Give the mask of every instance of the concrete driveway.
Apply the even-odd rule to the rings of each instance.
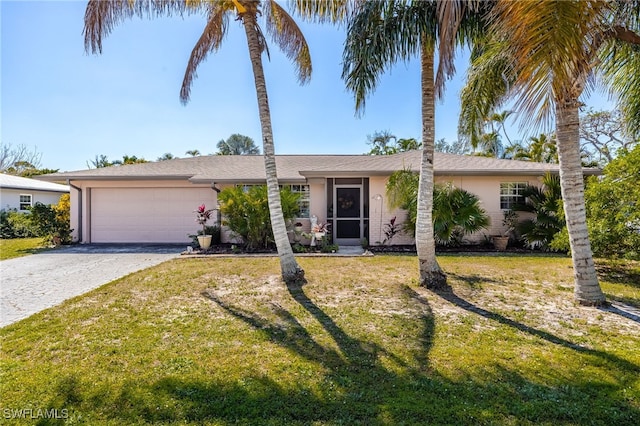
[[[153,266],[176,257],[186,249],[186,245],[77,245],[13,259],[0,261],[0,327],[6,326],[47,308],[57,305],[67,299],[80,295],[133,272]]]

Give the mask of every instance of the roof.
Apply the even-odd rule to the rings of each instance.
[[[92,169],[43,175],[37,178],[48,180],[120,180],[189,179],[192,183],[231,182],[241,182],[248,183],[265,181],[264,157],[260,155],[212,155]],[[278,179],[284,182],[304,182],[306,178],[313,177],[366,176],[388,175],[397,170],[407,168],[418,171],[420,166],[422,152],[417,150],[391,155],[378,156],[366,155],[276,155]],[[434,174],[439,175],[540,175],[547,172],[558,173],[558,165],[554,164],[507,160],[476,156],[435,153],[434,162]],[[596,174],[601,172],[597,169],[584,169],[585,174]]]
[[[62,185],[50,182],[42,182],[44,181],[5,174],[0,174],[0,188],[15,189],[38,191],[52,192],[67,193],[71,191],[68,185]]]

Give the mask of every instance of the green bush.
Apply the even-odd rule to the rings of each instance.
[[[61,244],[69,244],[71,241],[70,214],[70,207],[69,194],[64,194],[60,199],[59,203],[54,206],[46,205],[38,201],[31,209],[30,220],[32,225],[38,232],[39,236],[44,236],[48,243]]]
[[[38,231],[33,225],[30,219],[30,214],[17,212],[16,210],[0,210],[0,238],[6,239],[23,238],[29,238],[41,236]]]
[[[486,213],[481,207],[477,196],[465,190],[448,185],[435,185],[433,196],[433,216],[434,236],[438,244],[447,245],[461,245],[463,236],[479,231],[490,224],[490,220]],[[419,174],[408,169],[404,169],[393,173],[390,177],[386,187],[386,191],[390,206],[400,208],[407,211],[407,218],[402,227],[406,233],[413,236],[415,232],[417,216],[417,201],[419,182]]]
[[[587,222],[592,251],[597,257],[615,258],[640,259],[640,143],[630,150],[622,150],[618,152],[618,156],[605,167],[601,177],[592,176],[586,181],[585,198]],[[566,227],[556,235],[551,245],[554,249],[570,251],[570,244]]]
[[[274,245],[274,239],[271,224],[267,195],[267,188],[265,185],[251,186],[246,189],[240,186],[223,189],[218,196],[224,225],[228,226],[232,233],[242,238],[247,250],[252,250],[270,248]],[[282,209],[285,221],[294,219],[299,212],[299,207],[298,203],[300,195],[284,187],[280,192]]]
[[[523,191],[524,202],[513,205],[512,210],[519,212],[527,212],[533,214],[533,218],[523,220],[516,225],[516,230],[528,247],[533,248],[539,248],[545,250],[553,250],[554,246],[551,243],[559,232],[563,229],[565,222],[562,206],[560,179],[558,175],[552,175],[547,173],[543,179],[543,188],[529,184]]]
[[[636,258],[640,257],[640,143],[631,150],[622,150],[618,152],[618,156],[605,167],[601,178],[593,177],[589,179],[585,193],[587,217],[593,251],[597,256],[606,257],[615,257]]]

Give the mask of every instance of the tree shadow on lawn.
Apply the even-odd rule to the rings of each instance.
[[[596,262],[596,269],[600,279],[606,281],[628,285],[640,289],[640,268],[637,267],[633,268],[630,263],[628,264],[622,262],[618,263],[610,262],[602,264],[603,263]]]
[[[582,353],[593,355],[616,365],[627,371],[631,371],[640,374],[640,367],[635,364],[617,356],[604,351],[594,350],[581,345],[577,344],[548,332],[538,329],[508,318],[498,313],[492,312],[471,303],[455,294],[451,288],[434,292],[445,300],[469,312],[474,313],[483,317],[511,327],[554,344]]]
[[[295,315],[275,303],[268,307],[278,318],[274,320],[229,303],[211,290],[202,294],[232,317],[248,325],[256,332],[264,333],[268,340],[319,366],[315,374],[325,374],[315,386],[280,384],[276,374],[249,372],[239,381],[205,380],[170,374],[152,383],[130,379],[108,398],[81,396],[75,387],[61,386],[55,401],[66,401],[79,411],[95,411],[121,422],[177,422],[266,425],[309,424],[438,424],[541,423],[638,424],[640,411],[619,394],[628,383],[597,382],[578,372],[548,372],[557,375],[560,387],[538,383],[498,364],[485,366],[483,374],[463,372],[468,366],[461,367],[461,377],[449,378],[430,367],[429,354],[433,345],[436,324],[427,298],[408,286],[400,288],[406,302],[420,311],[421,336],[406,336],[421,343],[412,361],[406,362],[377,343],[351,336],[298,286],[287,286],[290,296],[312,316],[333,339],[337,347],[326,347],[318,343]],[[472,312],[532,334],[573,351],[599,356],[610,363],[613,377],[618,370],[638,367],[628,362],[601,352],[586,349],[546,332],[537,330],[472,305],[453,294],[438,293],[444,298]]]

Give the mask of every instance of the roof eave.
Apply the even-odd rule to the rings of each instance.
[[[116,181],[139,180],[182,180],[189,179],[194,175],[190,174],[185,175],[148,175],[126,176],[115,176],[77,175],[43,175],[40,179],[42,180],[55,182],[60,181],[80,180],[103,181],[116,180]]]
[[[2,185],[0,188],[3,189],[23,190],[34,191],[44,192],[63,193],[68,192],[71,190],[69,189],[49,189],[30,187],[26,186],[6,185]]]

